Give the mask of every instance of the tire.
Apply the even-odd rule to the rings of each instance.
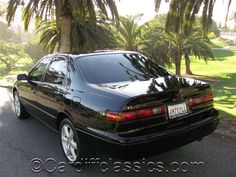
[[[81,152],[80,145],[80,140],[78,135],[73,124],[70,120],[66,118],[67,119],[63,119],[60,125],[60,130],[59,128],[60,134],[60,140],[62,149],[65,156],[65,157],[71,165],[76,165],[76,162],[78,162],[80,157]]]
[[[29,114],[25,109],[21,103],[19,95],[17,91],[15,91],[14,94],[14,106],[16,115],[18,119],[25,119],[29,117]]]

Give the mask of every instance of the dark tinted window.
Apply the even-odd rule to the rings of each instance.
[[[40,81],[42,77],[43,76],[47,66],[51,59],[52,58],[43,58],[32,70],[29,74],[29,80],[38,81]]]
[[[66,58],[61,57],[56,58],[52,63],[51,63],[45,76],[44,82],[52,83],[56,84],[63,85],[64,81],[65,83],[67,72],[67,63],[65,59]]]
[[[157,65],[147,58],[141,55],[137,54],[108,54],[104,55],[100,55],[84,57],[77,59],[77,63],[83,75],[88,82],[96,84],[103,83],[107,83],[127,81],[144,80],[148,80],[151,78],[157,78],[161,76],[166,76],[170,74],[167,71],[161,67]]]

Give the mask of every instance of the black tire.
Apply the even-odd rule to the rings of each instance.
[[[60,131],[60,137],[61,147],[65,156],[65,157],[69,163],[73,166],[75,166],[77,165],[76,162],[79,162],[80,158],[81,151],[80,146],[81,148],[80,143],[80,141],[79,136],[72,122],[67,118],[65,118],[65,120],[64,118],[60,124],[59,133]],[[63,140],[62,140],[64,136],[63,132],[63,128],[66,128],[66,126],[71,127],[69,128],[73,133],[73,138],[72,136],[73,140],[72,139],[73,143],[71,142],[71,144],[69,143],[67,143],[71,145],[67,145],[71,147],[74,142],[75,144],[76,142],[77,150],[71,150],[71,152],[75,152],[74,153],[76,156],[76,158],[73,158],[73,161],[71,157],[68,156],[72,155],[70,156],[73,156],[72,153],[70,155],[65,154],[67,153],[66,152],[65,148],[69,148],[68,147],[63,147]],[[64,145],[65,146],[65,143]]]
[[[26,111],[21,102],[20,99],[19,95],[17,91],[15,91],[14,94],[14,106],[16,115],[18,119],[25,119],[29,117],[30,116],[28,112]],[[18,103],[17,103],[17,99],[18,99]],[[18,106],[19,108],[16,107]],[[15,104],[19,104],[17,105]]]

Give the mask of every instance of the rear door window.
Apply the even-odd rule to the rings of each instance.
[[[49,66],[45,76],[44,81],[45,82],[61,85],[64,85],[66,82],[66,77],[68,72],[68,68],[66,59],[63,57],[57,57],[57,58],[53,60],[51,64]]]

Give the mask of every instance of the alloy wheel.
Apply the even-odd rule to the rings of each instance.
[[[75,139],[75,135],[72,129],[69,124],[64,124],[61,129],[61,141],[64,152],[66,156],[71,162],[75,162],[76,158],[77,160],[78,149],[77,144]]]

